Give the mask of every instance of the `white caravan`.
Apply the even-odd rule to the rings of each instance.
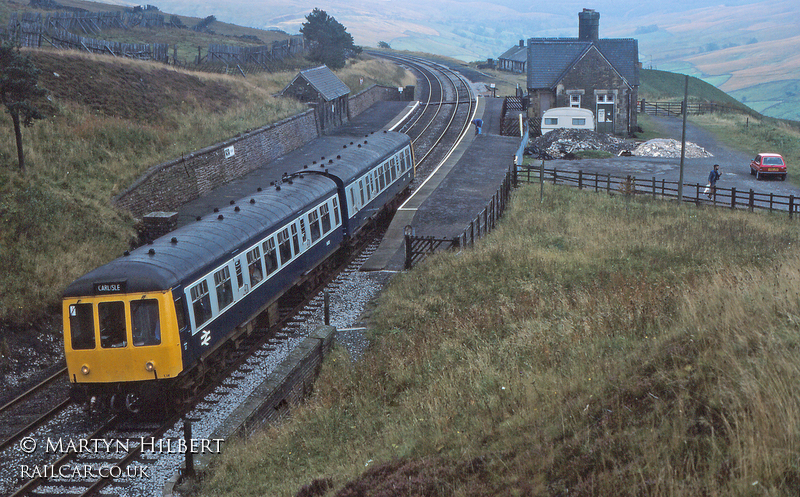
[[[589,109],[574,107],[557,107],[546,110],[542,116],[541,131],[543,135],[550,131],[560,128],[595,130],[594,113]]]

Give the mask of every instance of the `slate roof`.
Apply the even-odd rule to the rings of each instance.
[[[503,59],[521,62],[527,62],[527,47],[521,47],[517,45],[511,48],[502,54],[498,59],[499,60]]]
[[[631,86],[639,86],[638,49],[638,41],[634,39],[607,39],[581,40],[577,38],[530,38],[528,44],[527,87],[534,89],[551,89],[556,87],[558,83],[581,57],[594,46],[609,62]]]
[[[342,96],[350,94],[350,89],[326,66],[324,65],[319,67],[308,69],[301,71],[281,93],[284,93],[302,79],[312,86],[321,96],[324,101],[331,101]]]

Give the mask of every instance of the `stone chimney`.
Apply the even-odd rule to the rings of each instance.
[[[599,22],[600,14],[592,9],[588,9],[584,8],[583,11],[578,13],[579,19],[579,40],[599,40]]]
[[[520,48],[524,48],[525,44],[525,40],[523,39],[524,40],[519,40],[519,46]]]

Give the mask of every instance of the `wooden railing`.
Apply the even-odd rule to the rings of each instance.
[[[645,195],[657,198],[678,199],[678,182],[653,178],[639,178],[632,176],[621,177],[598,173],[586,173],[582,171],[568,171],[544,168],[543,166],[519,166],[516,171],[516,182],[538,183],[545,182],[601,192],[634,195]],[[771,212],[787,212],[790,218],[799,211],[798,198],[793,195],[780,195],[772,193],[757,192],[752,189],[744,190],[717,187],[715,198],[709,198],[705,191],[707,185],[698,183],[683,183],[682,201],[688,203],[728,207],[732,209],[765,210]]]
[[[486,206],[466,227],[463,232],[453,238],[439,238],[432,236],[417,236],[410,232],[405,233],[405,268],[409,269],[429,255],[441,250],[456,250],[474,245],[475,241],[483,237],[495,228],[497,222],[506,209],[513,185],[514,172],[512,167],[506,174],[500,187],[492,197]]]

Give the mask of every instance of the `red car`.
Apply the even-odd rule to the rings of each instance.
[[[750,162],[750,174],[756,176],[756,179],[760,179],[765,176],[777,176],[781,180],[785,180],[787,175],[787,169],[786,164],[783,158],[780,154],[772,153],[760,153]]]

